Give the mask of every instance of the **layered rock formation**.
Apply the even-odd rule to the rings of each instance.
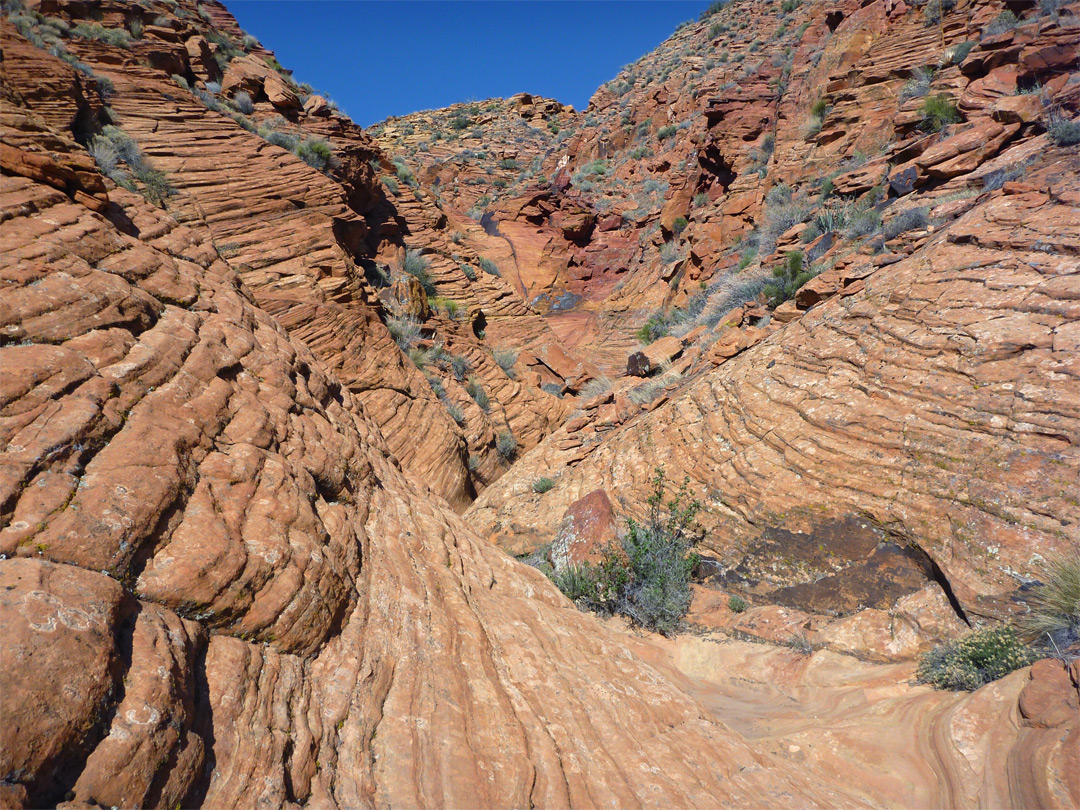
[[[1075,110],[1075,4],[984,37],[932,84],[955,95],[966,120],[940,134],[917,134],[896,97],[914,67],[996,19],[997,6],[958,3],[937,29],[900,3],[806,4],[787,11],[753,0],[689,26],[597,95],[586,114],[529,95],[390,122],[373,139],[288,73],[215,2],[39,2],[2,22],[0,140],[0,581],[0,793],[6,806],[121,807],[629,806],[1077,806],[1077,671],[1045,660],[967,696],[912,685],[912,656],[931,642],[1023,609],[1022,586],[1039,577],[1041,557],[1077,545],[1078,156],[1047,137],[1044,111],[1010,89],[1041,82],[1045,102]],[[703,559],[690,620],[700,634],[663,641],[577,611],[542,574],[510,558],[567,533],[555,557],[584,558],[641,508],[655,463],[705,495]],[[885,221],[925,204],[928,221],[881,242],[835,231],[804,241],[805,222],[775,233],[765,194],[775,177],[796,182],[834,169],[892,117],[895,144],[830,181],[849,196],[889,183]],[[832,264],[781,306],[754,295],[643,347],[632,334],[653,307],[688,304],[695,284],[737,284],[735,236],[755,226],[771,234],[743,271],[756,278],[799,243]],[[812,653],[726,640],[734,635],[783,644],[796,632],[829,649]],[[806,108],[823,91],[832,106],[816,135],[803,134]],[[752,608],[736,616],[726,607],[729,592],[751,596]],[[462,133],[452,147],[425,134],[437,125]],[[639,349],[633,380],[607,380]],[[460,155],[473,139],[492,143],[484,158]],[[771,38],[754,70],[736,66]],[[614,201],[634,183],[634,209]]]

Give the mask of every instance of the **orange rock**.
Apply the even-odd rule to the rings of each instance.
[[[613,508],[607,493],[599,488],[573,503],[566,511],[559,530],[552,545],[550,554],[552,565],[557,573],[569,567],[585,563],[596,564],[602,560],[605,549],[618,540]]]

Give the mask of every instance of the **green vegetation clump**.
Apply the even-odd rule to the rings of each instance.
[[[734,613],[742,613],[747,609],[748,605],[745,599],[737,595],[732,595],[728,601],[728,608]]]
[[[927,652],[921,657],[916,674],[919,681],[944,689],[972,691],[1015,670],[1032,663],[1038,655],[1020,641],[1014,628],[1008,624],[997,627],[973,631],[960,638],[938,646]]]
[[[532,486],[533,491],[540,494],[550,491],[555,485],[555,481],[548,477],[542,477],[533,481]]]
[[[1047,116],[1046,123],[1047,134],[1054,143],[1059,146],[1068,146],[1080,143],[1080,121],[1067,119],[1061,112],[1053,111]]]
[[[814,277],[812,270],[804,269],[803,253],[799,251],[790,251],[785,254],[785,262],[773,270],[773,281],[765,285],[763,291],[771,307],[776,307],[794,297],[796,293],[803,285]]]
[[[518,444],[511,431],[508,429],[500,432],[497,437],[496,442],[496,449],[503,458],[507,460],[511,460],[516,456],[518,448]]]
[[[620,542],[611,544],[605,549],[600,563],[568,567],[554,578],[556,585],[570,598],[588,608],[603,613],[621,613],[642,627],[671,636],[689,607],[691,598],[690,578],[700,559],[690,551],[697,533],[696,518],[702,503],[689,495],[689,478],[685,480],[673,497],[665,503],[666,481],[663,467],[657,467],[652,481],[652,492],[647,500],[648,510],[644,522],[628,520],[626,533]]]
[[[130,191],[142,194],[146,200],[159,207],[164,207],[166,199],[176,192],[164,173],[153,168],[133,139],[116,126],[108,125],[103,128],[102,132],[91,139],[87,148],[102,172],[120,186]]]
[[[714,0],[709,5],[699,16],[699,21],[702,21],[719,12],[728,4],[729,0]]]
[[[1080,656],[1080,550],[1069,554],[1048,560],[1046,564],[1046,581],[1038,587],[1028,602],[1029,613],[1022,622],[1022,628],[1031,641],[1043,646],[1048,653],[1071,660]]]
[[[648,318],[644,325],[635,332],[637,339],[644,344],[649,344],[662,337],[668,335],[669,327],[663,315],[659,313],[655,313]]]
[[[940,131],[948,125],[961,121],[961,116],[954,102],[945,93],[926,96],[921,109],[923,117],[920,126],[924,130],[934,132]]]
[[[678,128],[674,125],[669,125],[660,128],[657,132],[657,136],[658,140],[662,141],[674,135]]]
[[[428,260],[418,251],[408,249],[401,263],[401,270],[417,279],[428,296],[434,296],[437,292],[436,286],[430,274]]]
[[[71,28],[70,35],[74,37],[99,41],[117,47],[126,48],[130,47],[131,37],[127,30],[116,28],[106,28],[95,22],[89,23],[80,23]]]
[[[495,262],[485,257],[481,257],[478,261],[481,270],[493,276],[500,276],[501,274],[497,265]]]
[[[466,391],[473,399],[482,410],[486,413],[490,411],[490,399],[479,380],[473,376],[469,376],[466,386]]]
[[[493,352],[493,356],[496,362],[511,379],[516,379],[516,374],[514,368],[518,358],[518,352],[511,349],[498,349]]]
[[[1008,10],[1003,11],[983,29],[983,36],[995,36],[1013,30],[1019,24],[1019,20],[1014,12]]]

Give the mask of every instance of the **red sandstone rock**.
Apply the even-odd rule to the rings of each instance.
[[[605,549],[617,540],[617,531],[612,504],[606,492],[601,489],[592,492],[575,502],[567,509],[550,551],[551,562],[556,572],[562,572],[566,567],[588,563],[596,564],[601,561]]]

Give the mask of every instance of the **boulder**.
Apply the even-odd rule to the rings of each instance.
[[[629,356],[627,362],[627,373],[631,376],[644,378],[650,376],[654,369],[648,355],[641,351],[637,351]]]
[[[605,490],[597,489],[576,501],[566,510],[557,535],[552,545],[550,554],[551,562],[556,572],[561,572],[570,566],[586,563],[597,563],[602,559],[604,550],[617,540],[617,528],[612,504]]]

